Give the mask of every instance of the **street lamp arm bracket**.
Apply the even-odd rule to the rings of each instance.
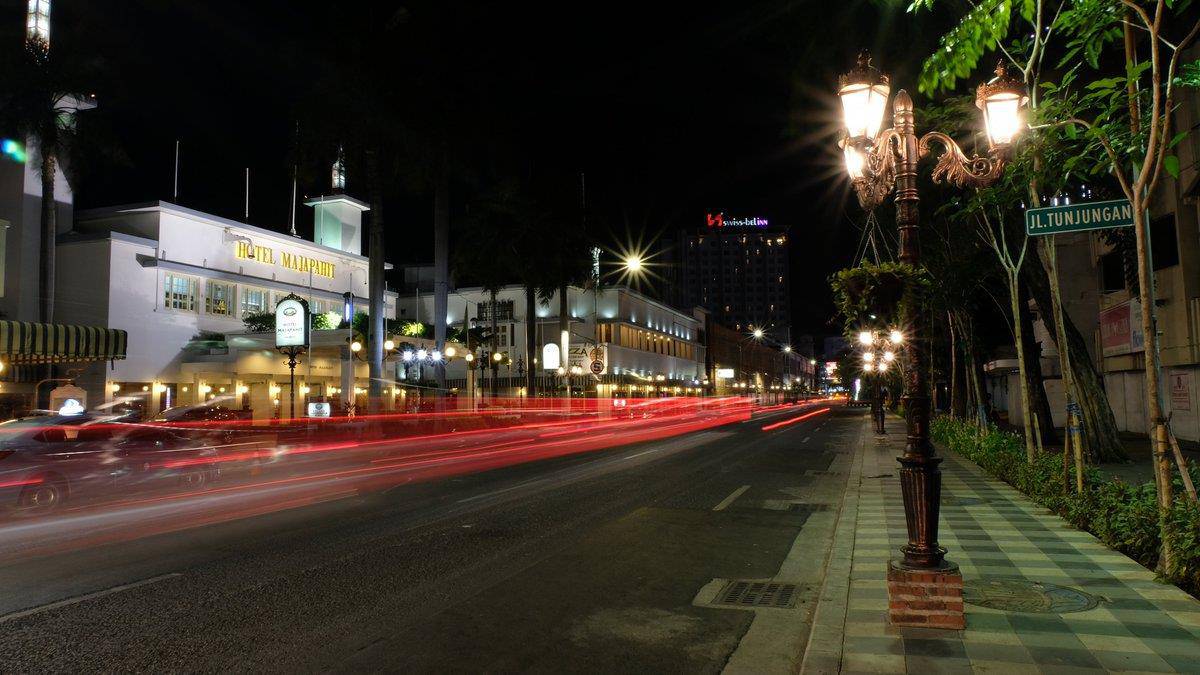
[[[934,142],[941,145],[943,149],[932,172],[932,179],[938,183],[946,181],[958,187],[986,187],[994,183],[1003,172],[1006,162],[1004,154],[998,151],[986,157],[978,156],[967,157],[957,142],[943,132],[933,131],[921,136],[918,146],[919,157],[923,158],[931,154]]]
[[[860,205],[864,210],[871,211],[880,205],[894,189],[897,163],[901,150],[902,136],[894,129],[887,129],[880,132],[874,143],[859,149],[863,156],[863,175],[852,180]]]

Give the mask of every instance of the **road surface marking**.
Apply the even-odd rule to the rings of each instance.
[[[810,437],[806,437],[801,441],[802,445],[803,443],[807,443],[810,439]]]
[[[147,585],[168,579],[182,576],[182,573],[169,573],[118,586],[66,599],[0,616],[0,623],[67,606]]]
[[[722,511],[735,501],[740,496],[752,486],[748,485],[744,485],[734,491],[717,505],[712,509],[715,511]]]
[[[458,500],[458,503],[468,502],[489,497],[543,482],[546,479],[538,479],[525,482],[505,488],[473,496]]]

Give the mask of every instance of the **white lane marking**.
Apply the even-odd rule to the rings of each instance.
[[[468,502],[504,493],[543,482],[545,479],[536,479],[538,480],[529,481],[505,488],[473,496],[458,500],[458,503]]]
[[[653,448],[655,449],[648,450],[638,453],[631,455],[626,456],[621,459],[627,460],[642,456],[648,454],[660,451],[665,448]]]
[[[801,441],[802,445],[803,443],[807,443],[810,439],[810,437],[806,437]]]
[[[751,487],[750,485],[745,485],[735,490],[717,505],[713,509],[713,511],[721,511],[726,508]]]
[[[19,611],[0,616],[1,623],[46,611],[52,610],[139,587],[151,584],[168,579],[182,576],[182,573],[169,573],[157,576],[74,597]]]

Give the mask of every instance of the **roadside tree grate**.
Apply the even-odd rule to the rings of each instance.
[[[797,584],[785,583],[745,581],[730,581],[718,595],[716,602],[720,604],[757,607],[792,608],[797,603]]]

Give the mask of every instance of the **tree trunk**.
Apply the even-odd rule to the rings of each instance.
[[[1033,463],[1035,456],[1035,446],[1033,436],[1033,425],[1030,402],[1030,394],[1027,377],[1027,361],[1025,351],[1023,323],[1021,319],[1020,298],[1019,286],[1015,271],[1009,271],[1009,284],[1010,304],[1014,329],[1016,350],[1019,370],[1018,375],[1020,390],[1023,423],[1022,425],[1028,463]]]
[[[1083,444],[1093,462],[1121,462],[1129,460],[1121,443],[1115,420],[1102,379],[1087,349],[1086,343],[1067,312],[1063,314],[1063,322],[1073,383],[1082,411],[1082,424]],[[1036,245],[1028,253],[1032,257],[1023,268],[1024,279],[1030,294],[1041,311],[1053,307],[1049,280]],[[1052,339],[1058,340],[1057,325],[1050,331]]]
[[[1173,501],[1172,473],[1166,440],[1165,421],[1160,396],[1160,368],[1155,317],[1155,287],[1149,248],[1148,224],[1145,218],[1145,206],[1140,198],[1132,200],[1138,259],[1139,296],[1141,303],[1141,320],[1145,343],[1145,389],[1148,431],[1153,450],[1156,481],[1158,488],[1161,529],[1163,538],[1162,553],[1158,564],[1160,569],[1170,569],[1172,553],[1168,542],[1166,518]]]
[[[377,150],[368,153],[368,164],[371,206],[369,237],[369,253],[368,288],[370,312],[368,347],[369,380],[368,387],[368,412],[377,413],[381,410],[383,366],[383,350],[385,323],[384,272],[384,221],[382,179],[379,173]]]
[[[536,371],[535,360],[537,356],[537,324],[536,307],[537,303],[536,290],[533,286],[526,285],[525,289],[526,317],[526,373],[525,377],[527,397],[531,399],[536,396]]]
[[[56,243],[57,229],[55,183],[57,159],[53,148],[40,147],[42,196],[40,217],[41,221],[40,292],[41,299],[40,308],[41,322],[52,323],[54,318],[55,284],[56,280]]]
[[[949,405],[950,413],[953,417],[960,419],[964,418],[963,391],[959,384],[959,371],[957,330],[952,312],[947,312],[947,319],[949,338],[949,369],[948,384],[950,392],[950,401]]]
[[[433,319],[435,344],[436,349],[444,352],[447,329],[448,298],[449,218],[449,176],[447,150],[443,144],[436,171],[434,195],[434,315]],[[444,363],[439,363],[435,369],[439,390],[444,391],[446,386],[445,368]]]
[[[1040,436],[1034,436],[1039,451],[1043,449],[1043,445],[1057,443],[1058,439],[1054,429],[1052,413],[1045,390],[1043,373],[1041,367],[1042,346],[1034,338],[1032,314],[1029,308],[1027,294],[1023,292],[1021,305],[1022,311],[1022,325],[1027,359],[1026,377],[1030,393],[1030,405],[1038,423],[1035,428],[1040,432]],[[1021,283],[1022,290],[1027,292],[1026,285]]]

